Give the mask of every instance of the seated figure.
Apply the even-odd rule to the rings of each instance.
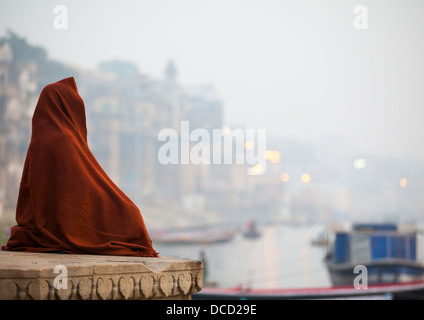
[[[16,225],[12,227],[9,240],[2,250],[15,251],[111,255],[153,257],[158,257],[158,253],[154,250],[141,213],[134,203],[117,187],[100,166],[88,147],[85,108],[84,103],[78,92],[74,78],[70,77],[43,87],[32,120],[32,134],[24,165],[19,191],[16,213]]]

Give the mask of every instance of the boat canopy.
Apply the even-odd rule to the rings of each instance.
[[[365,263],[382,259],[399,259],[416,260],[416,237],[414,233],[408,232],[401,233],[390,230],[388,233],[381,232],[371,233],[351,232],[353,233],[344,232],[340,232],[336,234],[334,243],[332,259],[334,263]]]
[[[396,231],[397,229],[397,225],[393,223],[380,223],[376,224],[370,223],[357,223],[353,225],[353,230],[358,231]]]

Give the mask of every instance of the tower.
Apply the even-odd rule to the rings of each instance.
[[[177,71],[175,64],[172,60],[170,60],[167,65],[165,71],[166,81],[168,85],[176,85]]]

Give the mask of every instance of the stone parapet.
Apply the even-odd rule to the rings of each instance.
[[[0,300],[25,300],[29,299],[38,300],[116,300],[133,299],[137,300],[156,299],[186,300],[191,299],[191,294],[202,290],[203,265],[201,261],[167,257],[153,258],[116,256],[37,253],[0,251]]]

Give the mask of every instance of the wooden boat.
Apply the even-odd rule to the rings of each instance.
[[[261,233],[258,230],[254,221],[250,220],[247,223],[246,227],[242,234],[243,234],[243,237],[251,239],[254,239],[260,237]]]
[[[355,278],[361,273],[355,270],[355,266],[364,266],[364,268],[367,284],[401,283],[415,281],[420,281],[424,279],[424,264],[417,259],[417,231],[412,229],[399,230],[398,225],[389,223],[361,224],[357,223],[347,230],[336,230],[334,239],[324,259],[331,281],[334,286],[353,286]]]
[[[315,299],[332,300],[341,299],[352,300],[356,299],[367,300],[424,300],[424,281],[416,281],[403,283],[379,284],[369,285],[367,289],[357,289],[352,286],[326,287],[306,288],[270,289],[248,289],[240,287],[230,288],[223,288],[205,287],[199,292],[192,295],[192,300],[296,300]]]
[[[225,242],[229,241],[233,239],[237,231],[237,229],[233,227],[220,227],[205,227],[191,228],[173,229],[159,230],[151,231],[150,236],[153,242],[159,243],[174,244],[203,244],[210,243]]]
[[[324,247],[328,245],[330,240],[329,239],[327,232],[321,232],[314,238],[310,240],[311,245],[318,246],[324,246]]]

